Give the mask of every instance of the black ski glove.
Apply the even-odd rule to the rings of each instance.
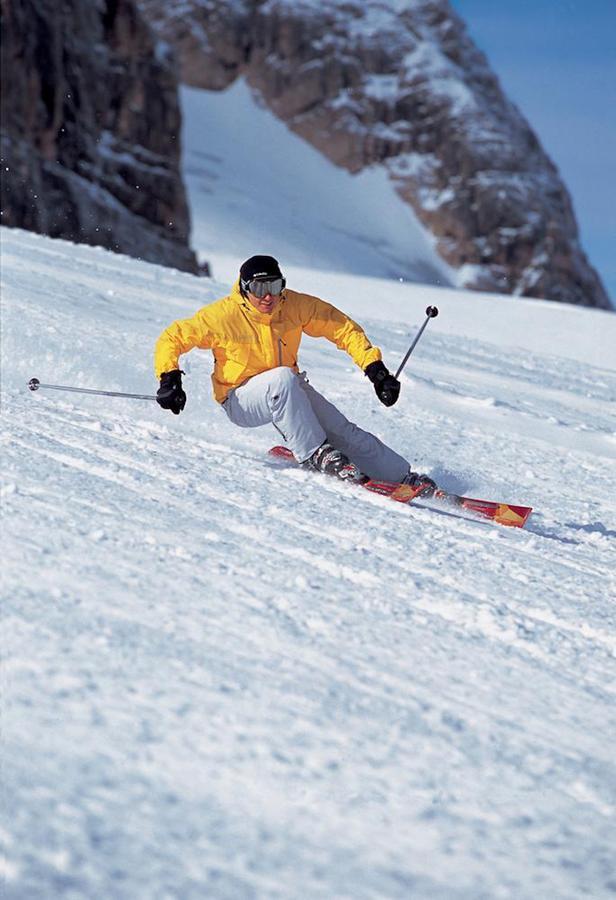
[[[382,361],[374,361],[365,368],[365,373],[373,384],[378,398],[385,406],[389,407],[395,404],[398,398],[400,391],[400,383],[388,370],[385,366]]]
[[[157,403],[164,409],[168,409],[177,415],[184,409],[186,401],[186,395],[182,387],[182,377],[183,372],[180,370],[172,370],[161,375],[160,380],[160,386],[156,394]]]

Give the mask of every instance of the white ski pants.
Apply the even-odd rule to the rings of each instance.
[[[244,384],[232,390],[222,406],[231,422],[241,427],[254,427],[272,423],[282,436],[298,462],[304,462],[326,440],[349,457],[363,473],[372,478],[400,482],[409,471],[409,463],[375,436],[352,423],[332,404],[309,384],[303,372],[298,375],[287,367],[278,367],[252,377]]]

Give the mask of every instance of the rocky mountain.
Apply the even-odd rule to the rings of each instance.
[[[188,245],[189,213],[179,168],[181,122],[175,69],[167,52],[153,34],[133,0],[2,0],[2,224],[96,245],[195,273],[198,262]]]
[[[459,285],[610,309],[605,290],[583,252],[569,195],[556,169],[521,113],[505,96],[484,55],[475,46],[447,0],[177,0],[137,0],[151,23],[177,50],[185,84],[218,91],[242,75],[272,110],[291,128],[338,165],[354,173],[372,165],[385,167],[397,190],[434,235],[440,255],[456,270]]]

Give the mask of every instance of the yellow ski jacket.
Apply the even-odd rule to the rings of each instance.
[[[155,348],[155,372],[158,379],[162,373],[179,368],[179,356],[195,348],[213,350],[215,364],[212,379],[215,399],[222,404],[231,389],[237,387],[255,375],[279,366],[287,366],[298,372],[297,354],[303,332],[313,337],[324,337],[349,354],[361,369],[382,358],[380,349],[373,346],[360,326],[332,305],[316,297],[285,289],[279,302],[271,314],[262,313],[241,295],[237,281],[229,295],[202,308],[191,318],[176,321],[160,335]]]

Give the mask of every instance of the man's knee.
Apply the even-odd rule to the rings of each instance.
[[[285,394],[289,392],[298,385],[297,377],[294,371],[288,367],[278,367],[270,371],[270,387],[269,392],[272,399],[277,400],[280,394]]]

